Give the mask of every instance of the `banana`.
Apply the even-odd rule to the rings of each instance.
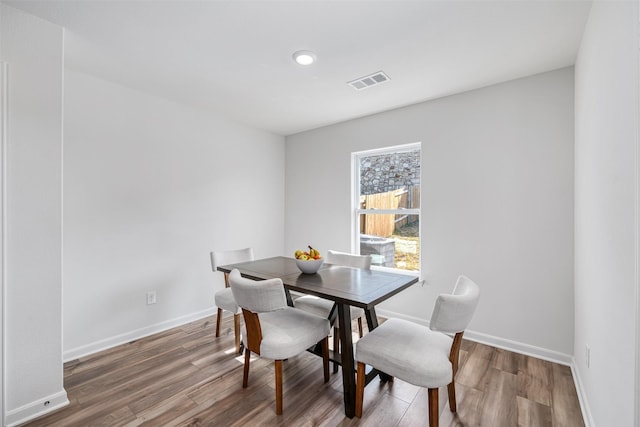
[[[317,249],[313,248],[312,246],[308,245],[309,251],[296,250],[294,254],[295,259],[306,260],[314,260],[321,259],[322,257]]]

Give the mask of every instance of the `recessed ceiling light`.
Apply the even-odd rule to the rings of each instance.
[[[316,60],[316,54],[310,51],[298,51],[293,54],[293,60],[300,65],[304,65],[304,66],[313,64]]]

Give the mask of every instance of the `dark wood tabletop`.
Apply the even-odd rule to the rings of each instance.
[[[229,273],[235,268],[239,270],[243,277],[259,280],[278,278],[282,280],[286,290],[318,296],[335,302],[336,309],[332,316],[337,315],[341,345],[339,360],[342,366],[345,410],[345,414],[351,419],[355,414],[355,366],[351,325],[350,306],[360,307],[364,309],[370,331],[378,326],[375,310],[375,305],[387,299],[419,281],[417,276],[377,270],[365,270],[328,264],[324,264],[316,274],[304,274],[298,268],[293,258],[283,257],[268,258],[216,267],[220,272]]]
[[[218,270],[229,273],[233,268],[237,268],[244,277],[256,280],[263,280],[277,277],[281,278],[285,287],[289,290],[314,295],[337,302],[368,309],[387,299],[418,281],[417,276],[373,270],[367,270],[324,264],[316,274],[304,274],[298,268],[293,258],[283,257],[268,258],[218,267]]]

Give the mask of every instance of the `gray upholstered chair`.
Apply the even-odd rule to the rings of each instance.
[[[447,385],[450,410],[456,413],[455,378],[458,366],[459,351],[464,331],[471,320],[479,299],[479,287],[465,276],[459,276],[452,294],[440,294],[436,301],[429,327],[398,319],[387,320],[356,343],[357,378],[356,393],[356,417],[362,416],[365,381],[365,365],[369,365],[389,375],[418,386],[428,388],[429,423],[430,427],[437,427],[439,418],[438,401],[438,388]]]
[[[344,266],[369,270],[371,265],[371,255],[358,255],[329,250],[325,257],[325,262],[329,264]],[[305,295],[295,299],[294,304],[296,307],[315,314],[328,318],[335,302],[311,295]],[[362,319],[364,315],[364,309],[357,307],[350,307],[351,320],[358,319],[358,326],[359,336],[363,337],[363,330]],[[334,349],[337,351],[339,347],[339,339],[338,328],[334,327]],[[337,371],[337,363],[334,367],[334,371]]]
[[[237,353],[241,353],[241,340],[240,325],[241,311],[236,303],[229,285],[228,275],[226,272],[224,276],[225,282],[225,288],[215,293],[214,300],[217,307],[216,332],[216,337],[220,337],[220,328],[223,310],[233,313],[234,319],[235,349]],[[254,257],[252,248],[244,248],[244,249],[210,252],[211,265],[214,273],[218,266],[242,262],[251,261]]]
[[[284,360],[304,352],[317,343],[321,343],[325,384],[329,379],[329,359],[328,336],[331,328],[328,319],[288,306],[282,281],[278,278],[260,281],[255,281],[241,277],[239,271],[234,269],[230,274],[230,283],[234,298],[242,309],[245,327],[243,338],[245,349],[243,388],[247,388],[251,352],[275,361],[276,412],[279,416],[283,412],[282,395],[282,365]]]

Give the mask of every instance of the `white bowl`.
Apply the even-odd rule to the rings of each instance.
[[[304,260],[295,259],[296,263],[298,267],[303,273],[308,274],[315,274],[319,270],[323,263],[325,259],[321,258],[320,259]]]

